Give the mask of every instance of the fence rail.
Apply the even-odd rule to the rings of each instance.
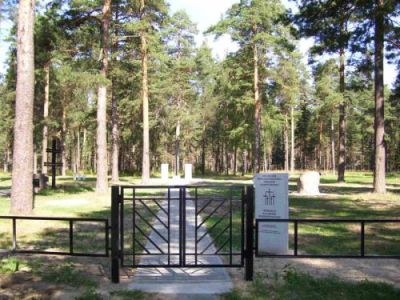
[[[293,219],[256,219],[255,232],[255,254],[257,257],[282,258],[351,258],[361,258],[386,259],[391,258],[396,259],[400,259],[400,253],[397,255],[365,255],[365,224],[374,224],[383,223],[387,224],[394,223],[400,224],[400,219],[341,219],[335,218],[313,219],[307,219],[295,218]],[[360,224],[360,246],[358,255],[333,255],[325,254],[327,255],[315,254],[299,254],[298,248],[299,240],[299,224],[322,224],[320,223],[349,224]],[[260,253],[259,248],[259,231],[261,223],[291,223],[294,225],[293,240],[294,240],[293,247],[293,254],[278,254]]]
[[[109,232],[110,228],[108,219],[94,218],[86,218],[52,217],[48,217],[16,216],[0,216],[0,220],[11,220],[12,226],[12,247],[10,250],[11,253],[57,255],[79,256],[96,257],[109,257]],[[68,234],[69,247],[69,251],[54,251],[22,249],[18,249],[17,232],[17,220],[34,221],[54,221],[67,222],[69,223]],[[74,251],[74,224],[78,222],[81,223],[104,223],[104,252],[100,253],[92,253],[78,252]]]

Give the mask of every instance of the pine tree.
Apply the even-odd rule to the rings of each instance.
[[[34,10],[35,4],[34,0],[21,0],[19,4],[18,17],[17,46],[17,74],[16,97],[15,119],[14,132],[13,166],[12,179],[11,204],[11,213],[16,214],[31,214],[33,207],[33,188],[32,184],[33,174],[33,112],[34,90],[34,33]]]

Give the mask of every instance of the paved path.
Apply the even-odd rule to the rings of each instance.
[[[212,299],[210,295],[229,292],[233,287],[232,282],[225,268],[151,268],[149,269],[139,268],[135,273],[133,281],[128,287],[132,289],[136,289],[148,292],[154,292],[168,294],[189,294],[208,295],[206,299]],[[186,206],[186,252],[191,253],[195,253],[195,207],[193,201],[187,201]],[[170,234],[171,242],[170,249],[171,253],[179,253],[179,201],[171,201],[170,208]],[[158,255],[156,256],[142,256],[140,260],[141,264],[166,264],[168,260],[168,255]],[[211,245],[205,253],[212,253],[216,251],[211,239],[207,234],[198,245],[198,251],[203,251],[211,242]],[[164,252],[168,252],[168,245],[155,231],[151,231],[150,237]],[[222,260],[218,255],[198,258],[198,263],[211,264],[222,264]],[[156,222],[155,229],[167,238],[168,230],[158,222]],[[146,248],[152,253],[159,253],[156,247],[151,243],[147,241]],[[161,209],[157,215],[162,221],[167,222],[167,216]],[[180,260],[178,255],[174,255],[170,257],[171,263],[176,263]],[[179,190],[171,190],[171,198],[178,197]],[[194,257],[186,256],[187,263],[193,263]],[[161,205],[167,210],[167,199]],[[201,236],[205,231],[204,227],[198,234]],[[198,222],[202,222],[199,216]]]

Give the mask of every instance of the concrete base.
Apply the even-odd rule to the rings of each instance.
[[[191,295],[196,294],[203,295],[210,295],[221,294],[226,293],[231,291],[233,287],[232,283],[224,280],[220,281],[216,280],[210,281],[202,281],[178,282],[174,281],[168,282],[157,282],[157,280],[150,280],[147,282],[140,282],[140,281],[133,283],[128,286],[130,290],[131,289],[139,290],[150,293],[173,294]],[[209,296],[204,299],[210,299]]]

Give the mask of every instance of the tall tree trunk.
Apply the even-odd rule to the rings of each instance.
[[[80,130],[79,127],[76,133],[77,135],[76,153],[76,165],[78,174],[81,168],[81,149],[80,134]]]
[[[294,108],[292,105],[291,110],[291,153],[290,164],[290,168],[291,172],[294,172],[295,166],[295,144],[294,146],[295,140],[295,133],[294,114]]]
[[[338,174],[338,182],[345,182],[346,157],[346,123],[345,125],[346,117],[346,109],[344,96],[345,88],[345,51],[343,46],[340,50],[340,92],[342,95],[342,100],[339,106],[339,151]],[[344,21],[342,21],[341,26],[341,33],[344,34]]]
[[[142,178],[143,181],[148,181],[150,178],[150,161],[149,138],[149,126],[148,89],[148,55],[147,42],[146,35],[143,29],[140,34],[141,44],[142,70],[142,94],[143,116],[143,139]],[[140,0],[140,10],[141,20],[144,16],[144,7],[145,5],[144,0]]]
[[[201,153],[202,158],[201,167],[203,177],[205,174],[205,168],[206,160],[205,162],[206,157],[206,153],[204,152],[206,152],[205,145],[206,141],[205,140],[205,136],[203,136],[202,145],[202,155]]]
[[[245,150],[247,149],[243,150],[242,167],[242,176],[243,176],[247,173],[248,167],[248,163],[247,150]]]
[[[225,175],[228,176],[229,174],[229,155],[227,143],[225,143]]]
[[[106,85],[102,83],[98,89],[97,118],[97,138],[96,142],[97,146],[97,165],[96,172],[97,170],[96,191],[98,193],[106,193],[108,190],[108,182],[107,177],[108,173],[107,154],[107,119],[106,115],[107,105],[107,89]],[[107,78],[108,68],[109,44],[109,30],[111,15],[111,0],[104,0],[103,4],[101,24],[102,38],[102,61],[100,74],[104,81]]]
[[[178,118],[176,126],[175,141],[175,176],[179,176],[180,168],[180,160],[179,162],[180,154],[180,121]]]
[[[253,50],[254,76],[254,90],[255,112],[255,139],[253,156],[254,166],[254,173],[258,173],[260,169],[260,154],[261,132],[261,107],[262,109],[259,88],[259,83],[258,60],[258,50],[257,45],[254,41]],[[256,33],[258,27],[254,26],[253,28],[253,32]]]
[[[67,163],[66,152],[67,148],[66,147],[66,139],[67,129],[66,110],[64,105],[63,103],[62,114],[62,119],[61,138],[61,159],[62,163],[61,174],[62,176],[66,176]],[[64,101],[66,101],[65,98]]]
[[[34,14],[35,0],[20,0],[18,14],[17,45],[17,76],[16,97],[15,112],[14,135],[13,165],[11,199],[11,207],[10,212],[13,214],[31,214],[33,209],[33,122],[34,84]]]
[[[383,10],[384,0],[376,0],[377,11],[375,19],[375,120],[374,124],[375,130],[375,157],[374,180],[374,193],[386,193],[385,174],[385,162],[386,158],[385,152],[384,129],[384,83],[383,76],[384,63],[383,65],[384,57],[384,14]]]
[[[336,166],[335,167],[336,162],[335,145],[335,141],[334,126],[333,117],[331,120],[331,161],[333,174],[335,174]]]
[[[9,169],[10,158],[10,154],[9,145],[8,146],[7,144],[6,149],[4,153],[4,157],[3,168],[4,173],[8,173]]]
[[[288,120],[287,112],[285,112],[284,131],[284,154],[285,158],[284,163],[284,170],[287,171],[288,171],[289,167],[289,147],[288,128]]]
[[[33,173],[36,174],[37,174],[38,169],[37,168],[38,161],[38,157],[36,149],[34,149],[33,165]]]
[[[237,173],[237,145],[235,145],[234,150],[233,165],[233,171],[235,177]]]
[[[112,131],[111,135],[112,143],[112,153],[111,164],[112,182],[117,183],[119,180],[119,154],[120,150],[119,139],[119,122],[118,105],[118,101],[117,96],[115,90],[116,86],[115,81],[115,75],[112,76],[111,95],[112,102],[111,107],[111,113]],[[119,20],[119,6],[117,2],[115,10],[115,23],[118,24]],[[115,52],[118,50],[118,39],[116,39],[113,45],[112,51]],[[114,33],[117,37],[119,34],[118,26],[115,26],[115,31]],[[86,136],[86,132],[84,130],[84,137]]]
[[[118,110],[116,92],[112,91],[112,182],[115,182],[114,183],[119,181],[119,125],[119,121]],[[114,85],[113,83],[113,87],[114,89]]]
[[[48,128],[47,121],[48,123],[49,105],[49,95],[50,73],[50,62],[46,62],[44,66],[45,81],[44,92],[44,96],[43,115],[44,123],[42,133],[42,149],[41,166],[42,174],[47,174],[48,170],[46,165],[45,164],[47,161],[47,150],[46,152],[48,145]]]
[[[87,130],[85,127],[83,130],[83,135],[82,152],[82,164],[81,166],[83,170],[86,170],[87,168]]]

